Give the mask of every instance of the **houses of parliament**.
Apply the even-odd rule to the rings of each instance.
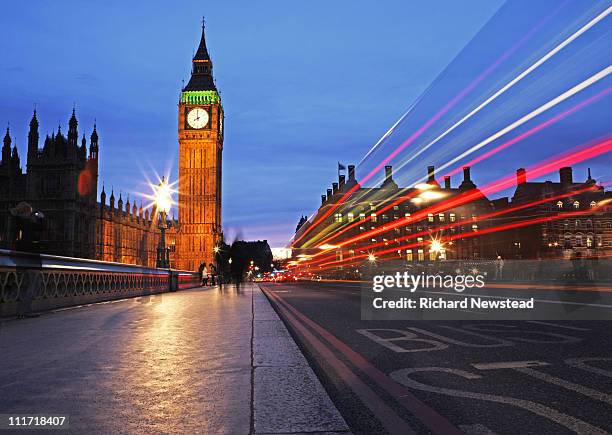
[[[20,156],[8,127],[4,136],[0,166],[0,249],[18,249],[20,239],[24,237],[16,221],[15,210],[25,203],[43,217],[38,242],[38,250],[42,253],[155,267],[160,233],[156,207],[143,209],[143,205],[111,190],[108,194],[103,186],[98,196],[98,163],[100,147],[97,129],[94,125],[88,141],[84,134],[80,137],[76,112],[73,108],[66,135],[60,127],[41,142],[38,117],[35,109],[30,121],[27,145],[26,168],[24,173]],[[214,262],[214,247],[221,241],[221,170],[223,135],[223,108],[212,76],[212,62],[207,50],[203,25],[200,43],[192,61],[191,79],[182,90],[178,104],[179,181],[178,211],[179,219],[166,221],[166,245],[170,250],[170,267],[194,271],[201,262]]]

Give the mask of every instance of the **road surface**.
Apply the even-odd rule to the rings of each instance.
[[[354,433],[423,433],[520,434],[606,433],[612,429],[612,321],[377,321],[360,321],[360,283],[313,283],[305,282],[292,284],[265,284],[261,286],[283,318]]]

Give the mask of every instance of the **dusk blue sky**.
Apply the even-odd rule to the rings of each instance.
[[[61,124],[65,130],[72,106],[76,104],[80,133],[90,134],[95,117],[100,135],[100,183],[124,195],[147,191],[146,178],[169,171],[176,180],[177,138],[177,104],[182,80],[189,77],[192,53],[199,41],[201,16],[206,15],[207,44],[214,64],[214,73],[226,113],[223,179],[223,224],[228,235],[239,230],[245,239],[268,239],[273,247],[286,245],[301,214],[311,214],[320,203],[320,195],[336,176],[336,162],[356,163],[457,55],[504,3],[496,0],[444,1],[243,1],[221,2],[205,1],[113,1],[104,2],[52,1],[7,2],[0,17],[2,29],[0,75],[0,124],[10,123],[24,163],[27,129],[33,106],[37,105],[42,137]],[[465,79],[474,73],[465,71]]]

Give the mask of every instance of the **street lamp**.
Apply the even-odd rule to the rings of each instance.
[[[172,200],[170,187],[163,176],[161,182],[155,187],[155,201],[158,212],[158,227],[160,230],[160,237],[157,249],[157,260],[156,264],[158,268],[170,268],[169,251],[165,243],[165,231],[167,228],[167,215],[172,204]]]

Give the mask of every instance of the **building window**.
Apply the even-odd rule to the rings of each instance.
[[[597,203],[595,201],[591,201],[590,203],[590,207],[592,208],[596,207]]]
[[[445,217],[444,213],[439,213],[438,216],[440,222],[444,222],[445,221]]]
[[[351,212],[349,212],[348,215],[348,222],[353,222],[354,220],[354,214]]]
[[[418,256],[418,261],[424,261],[424,253],[423,249],[419,249],[417,254]]]
[[[578,247],[582,247],[583,245],[582,240],[582,236],[580,235],[576,235],[576,239],[575,237],[576,242],[576,246]]]
[[[433,214],[429,213],[431,214],[428,214],[428,222],[434,222],[434,218]]]
[[[579,201],[574,201],[573,204],[574,209],[579,209],[580,205]]]
[[[405,213],[404,217],[406,218],[410,218],[411,216],[411,214],[409,213]]]
[[[371,221],[373,222],[377,222],[377,217],[376,213],[371,213]]]
[[[455,213],[451,213],[450,212],[449,217],[450,222],[454,222],[456,221],[456,217]]]
[[[593,246],[593,240],[592,236],[587,236],[586,240],[586,244],[587,248],[592,248]]]
[[[397,210],[395,211],[399,210],[399,206],[395,205],[393,208],[393,210]]]
[[[560,209],[564,208],[563,207],[563,203],[562,201],[558,201],[557,203],[557,207]]]
[[[336,213],[335,216],[335,222],[342,222],[342,214],[340,213]]]
[[[413,261],[413,253],[411,249],[407,250],[406,251],[406,257],[407,261]]]
[[[474,232],[478,231],[478,225],[476,224],[472,224],[472,229]]]
[[[365,213],[361,213],[360,212],[359,217],[361,221],[365,221]]]

